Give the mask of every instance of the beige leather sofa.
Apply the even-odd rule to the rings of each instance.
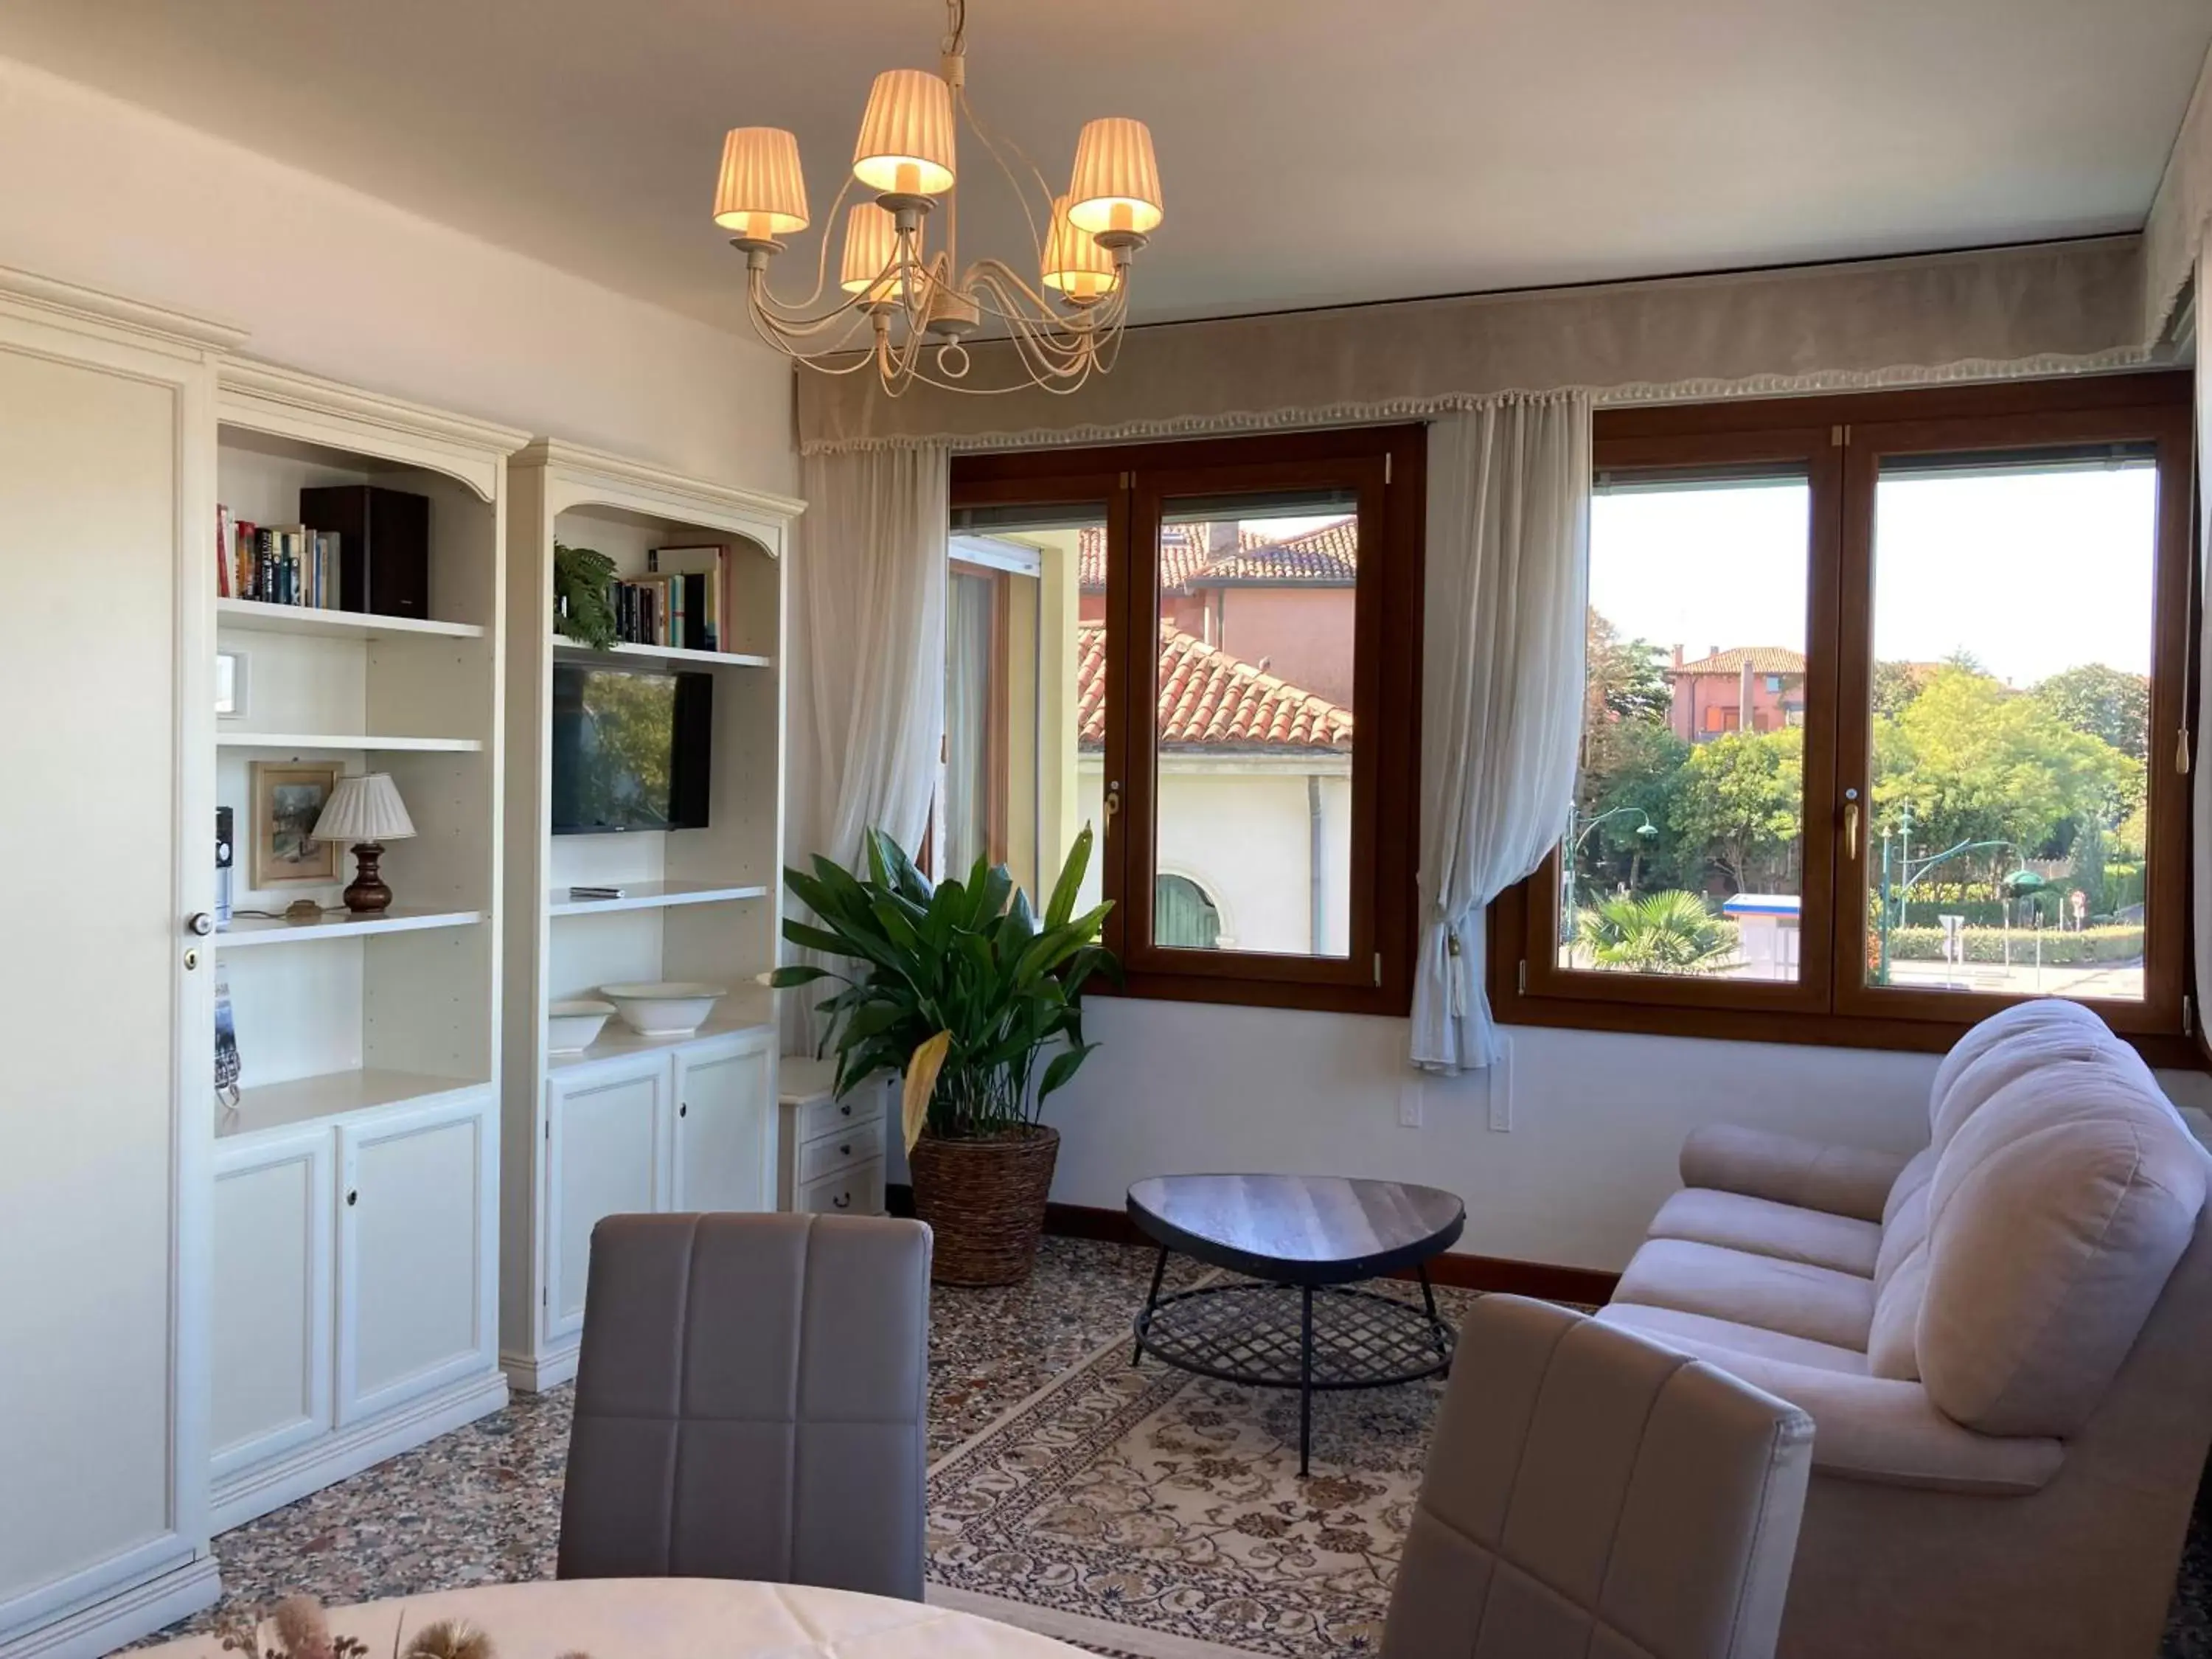
[[[1787,1659],[2131,1658],[2156,1653],[2212,1424],[2212,1162],[2134,1053],[2078,1006],[2047,1000],[2014,1006],[1969,1031],[1939,1067],[1929,1100],[1931,1145],[1910,1159],[1720,1126],[1693,1134],[1681,1155],[1685,1188],[1662,1207],[1601,1317],[1705,1359],[1804,1409],[1814,1421],[1814,1470],[1778,1650]]]

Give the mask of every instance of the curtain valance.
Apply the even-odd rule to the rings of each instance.
[[[799,376],[798,410],[801,451],[813,453],[941,443],[955,450],[1086,443],[1419,417],[1480,406],[1502,394],[1576,389],[1602,404],[1769,394],[2125,368],[2158,359],[2145,326],[2144,239],[2132,235],[1951,254],[1224,319],[1137,329],[1127,338],[1115,372],[1068,398],[1029,390],[982,398],[915,388],[896,400],[884,396],[869,375]],[[975,376],[991,385],[997,346],[977,347]]]

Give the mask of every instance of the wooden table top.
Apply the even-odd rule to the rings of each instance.
[[[950,1609],[840,1590],[742,1581],[667,1578],[538,1581],[433,1593],[327,1609],[332,1632],[365,1641],[372,1659],[395,1653],[395,1640],[441,1620],[465,1620],[488,1636],[500,1659],[548,1659],[578,1652],[596,1659],[1085,1659],[1075,1648],[1012,1626]],[[146,1650],[148,1659],[223,1659],[216,1638],[199,1636]]]
[[[1397,1182],[1292,1175],[1200,1174],[1153,1177],[1138,1182],[1127,1190],[1127,1211],[1141,1231],[1164,1245],[1214,1266],[1281,1282],[1319,1285],[1370,1278],[1428,1259],[1449,1248],[1464,1230],[1465,1207],[1459,1197],[1440,1189]]]

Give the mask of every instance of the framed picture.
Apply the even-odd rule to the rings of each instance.
[[[249,679],[249,659],[242,653],[218,652],[216,657],[215,713],[219,719],[239,719],[247,713]]]
[[[340,880],[340,848],[337,843],[313,841],[311,833],[344,769],[338,762],[254,763],[252,766],[252,887],[264,889],[294,884],[329,884]]]

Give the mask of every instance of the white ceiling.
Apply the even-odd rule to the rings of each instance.
[[[970,0],[970,90],[985,118],[1063,179],[1080,121],[1095,113],[1133,113],[1153,126],[1169,216],[1139,268],[1138,315],[1152,319],[1961,246],[2139,228],[2212,35],[2209,0],[1121,0],[1107,6]],[[933,64],[943,13],[927,0],[4,0],[0,51],[631,293],[734,327],[741,266],[708,219],[721,131],[744,123],[797,130],[818,223],[841,180],[871,76],[881,67]],[[964,153],[963,251],[1013,252],[1017,224],[971,145]],[[812,237],[778,272],[780,288],[812,283]]]

